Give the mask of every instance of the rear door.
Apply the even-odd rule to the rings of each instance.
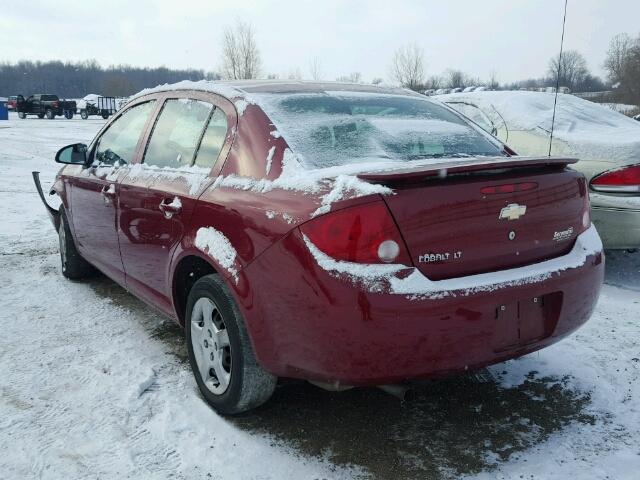
[[[71,213],[78,249],[85,258],[114,280],[124,284],[124,274],[120,254],[116,229],[118,194],[117,179],[123,175],[123,167],[133,160],[147,122],[155,106],[153,100],[132,106],[115,119],[93,144],[90,153],[91,165],[79,174],[70,178],[71,188]]]
[[[127,287],[138,295],[169,313],[173,313],[169,267],[174,250],[186,229],[198,197],[212,180],[209,174],[217,160],[228,130],[227,116],[211,95],[186,94],[173,94],[176,98],[166,98],[150,134],[141,164],[132,168],[119,184],[120,215],[119,220],[119,238],[122,258],[126,274]]]

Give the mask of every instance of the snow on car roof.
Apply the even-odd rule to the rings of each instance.
[[[554,130],[554,136],[570,143],[578,142],[601,143],[636,143],[640,141],[640,125],[629,118],[596,103],[568,94],[559,94],[558,98]],[[509,130],[539,130],[549,132],[551,127],[555,94],[543,92],[513,91],[485,91],[481,92],[460,93],[437,96],[437,100],[448,102],[456,101],[469,102],[478,106],[490,117],[494,108],[504,119]]]
[[[207,80],[193,81],[185,80],[177,83],[160,85],[145,89],[132,96],[131,99],[152,93],[180,90],[195,90],[215,93],[231,99],[236,98],[242,98],[249,99],[252,93],[318,93],[328,91],[341,91],[390,94],[420,96],[419,94],[403,88],[384,87],[372,85],[340,82],[325,82],[282,80],[245,80],[223,81],[211,81]]]

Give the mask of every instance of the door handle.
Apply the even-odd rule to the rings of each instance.
[[[109,184],[111,185],[106,185],[102,187],[101,194],[106,198],[111,199],[115,197],[116,193],[115,185],[113,184]]]
[[[175,214],[180,213],[182,206],[181,201],[179,197],[175,197],[172,199],[163,199],[159,206],[159,210],[164,213],[165,217],[169,219]]]

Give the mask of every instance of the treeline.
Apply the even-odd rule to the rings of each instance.
[[[44,62],[21,61],[14,64],[8,63],[0,63],[0,96],[21,94],[26,96],[35,93],[52,93],[64,98],[80,98],[90,93],[120,97],[126,97],[143,89],[165,83],[172,83],[184,80],[218,79],[219,75],[201,70],[191,69],[183,70],[169,69],[165,67],[147,68],[134,67],[126,65],[110,66],[104,69],[94,60],[79,62],[50,61]]]

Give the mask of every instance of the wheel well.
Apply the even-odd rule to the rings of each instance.
[[[181,260],[175,270],[174,277],[174,303],[180,324],[184,324],[185,316],[185,309],[188,296],[191,289],[197,280],[206,275],[217,273],[213,266],[209,263],[201,258],[196,256],[188,256]]]

